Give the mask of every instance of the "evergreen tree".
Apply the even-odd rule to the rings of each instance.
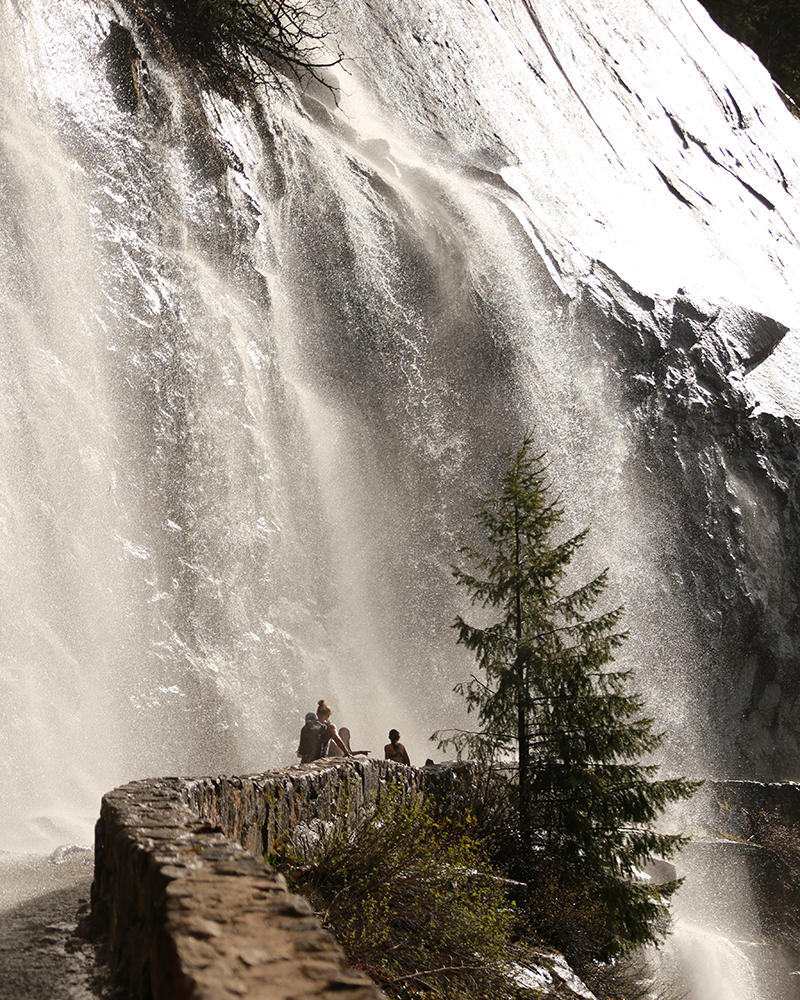
[[[499,496],[485,494],[475,501],[475,518],[487,535],[486,552],[462,542],[460,552],[473,571],[454,567],[455,580],[467,589],[473,603],[488,609],[488,624],[476,625],[457,617],[458,642],[474,652],[480,673],[456,688],[478,720],[477,732],[434,733],[441,749],[449,744],[485,762],[515,759],[518,764],[517,803],[521,852],[518,856],[563,885],[578,878],[604,929],[594,953],[604,958],[659,938],[658,923],[676,883],[654,888],[636,878],[636,870],[652,855],[670,856],[685,842],[683,837],[656,833],[650,826],[668,804],[690,796],[699,785],[681,778],[656,780],[657,765],[640,761],[659,747],[665,735],[653,731],[653,720],[642,715],[642,698],[626,689],[631,672],[613,667],[613,653],[628,636],[617,628],[623,608],[596,614],[595,606],[607,587],[607,570],[574,591],[564,586],[569,565],[589,529],[558,543],[552,538],[564,511],[550,495],[543,455],[532,455],[532,440],[526,439],[517,454],[511,453]]]

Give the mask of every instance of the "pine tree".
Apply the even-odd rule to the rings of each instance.
[[[454,567],[455,580],[469,591],[472,603],[488,609],[489,624],[479,626],[457,617],[458,642],[474,652],[480,672],[454,689],[465,697],[468,711],[477,713],[478,730],[433,734],[442,748],[450,744],[481,761],[517,760],[518,768],[516,788],[521,857],[534,860],[538,871],[574,885],[576,877],[601,914],[602,941],[596,942],[595,953],[604,958],[659,938],[658,922],[665,914],[665,902],[678,883],[651,889],[635,875],[651,855],[670,856],[685,842],[683,837],[656,833],[651,826],[668,804],[691,796],[699,785],[682,778],[656,780],[657,765],[640,761],[660,747],[665,734],[653,731],[653,720],[642,715],[642,698],[626,689],[632,672],[613,667],[613,653],[628,636],[618,628],[623,608],[597,613],[594,608],[607,587],[607,570],[573,591],[564,586],[570,562],[587,537],[588,529],[564,541],[554,542],[554,532],[563,518],[563,509],[551,497],[543,454],[532,454],[532,439],[526,439],[517,454],[511,453],[499,496],[484,494],[474,502],[476,520],[486,533],[486,552],[462,542],[459,552],[472,571]]]

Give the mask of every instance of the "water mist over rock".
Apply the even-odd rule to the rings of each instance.
[[[667,759],[689,773],[792,776],[797,753],[796,460],[800,390],[796,382],[800,128],[751,54],[718,31],[697,4],[580,2],[540,10],[527,3],[342,2],[333,30],[348,58],[338,72],[338,108],[325,90],[274,92],[247,109],[201,93],[164,47],[154,52],[121,1],[9,0],[0,6],[2,388],[0,491],[4,812],[0,847],[19,850],[90,838],[100,792],[131,778],[155,774],[253,771],[292,762],[301,718],[324,695],[358,743],[378,749],[395,726],[417,762],[429,755],[428,733],[462,718],[451,686],[471,668],[448,626],[461,606],[450,575],[457,532],[469,531],[469,495],[493,486],[503,451],[533,425],[549,454],[570,530],[593,526],[579,572],[611,567],[611,599],[626,603],[632,639],[624,653],[659,720],[672,731]],[[132,32],[139,96],[124,86],[106,40],[115,22]]]

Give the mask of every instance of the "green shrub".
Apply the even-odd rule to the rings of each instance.
[[[299,825],[266,860],[285,874],[291,889],[308,897],[325,926],[337,936],[352,965],[366,971],[387,995],[403,1000],[534,1000],[538,990],[525,989],[511,978],[513,967],[549,969],[554,952],[562,954],[599,1000],[677,1000],[668,983],[656,988],[640,952],[632,951],[608,964],[597,960],[601,954],[618,953],[619,924],[610,920],[606,895],[598,897],[590,874],[563,865],[557,857],[525,854],[509,803],[508,788],[502,770],[483,781],[478,774],[471,790],[474,811],[456,823],[441,817],[432,798],[407,804],[390,788],[376,810],[347,833],[322,825],[313,830]],[[524,879],[529,885],[528,899],[517,907],[507,901],[512,885],[505,877]],[[646,924],[664,926],[648,912]],[[652,906],[649,894],[638,902]]]
[[[388,793],[377,808],[350,834],[331,830],[322,833],[317,843],[286,844],[268,860],[286,874],[292,889],[307,896],[323,921],[336,935],[352,964],[367,970],[386,992],[396,996],[423,996],[429,998],[514,997],[514,987],[505,974],[515,910],[506,898],[505,883],[490,871],[482,855],[482,845],[463,827],[441,818],[425,800],[403,805],[396,794]]]

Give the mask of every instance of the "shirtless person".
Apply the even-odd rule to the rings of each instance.
[[[385,759],[398,763],[402,763],[410,766],[410,761],[408,755],[404,746],[399,742],[400,734],[396,729],[392,729],[389,733],[389,737],[390,743],[386,745],[384,749]]]
[[[356,751],[352,751],[350,740],[351,736],[349,728],[341,727],[338,732],[338,734],[348,750],[355,756],[364,755],[369,755],[371,751],[367,750]],[[331,741],[328,747],[328,758],[345,756],[337,745]]]

